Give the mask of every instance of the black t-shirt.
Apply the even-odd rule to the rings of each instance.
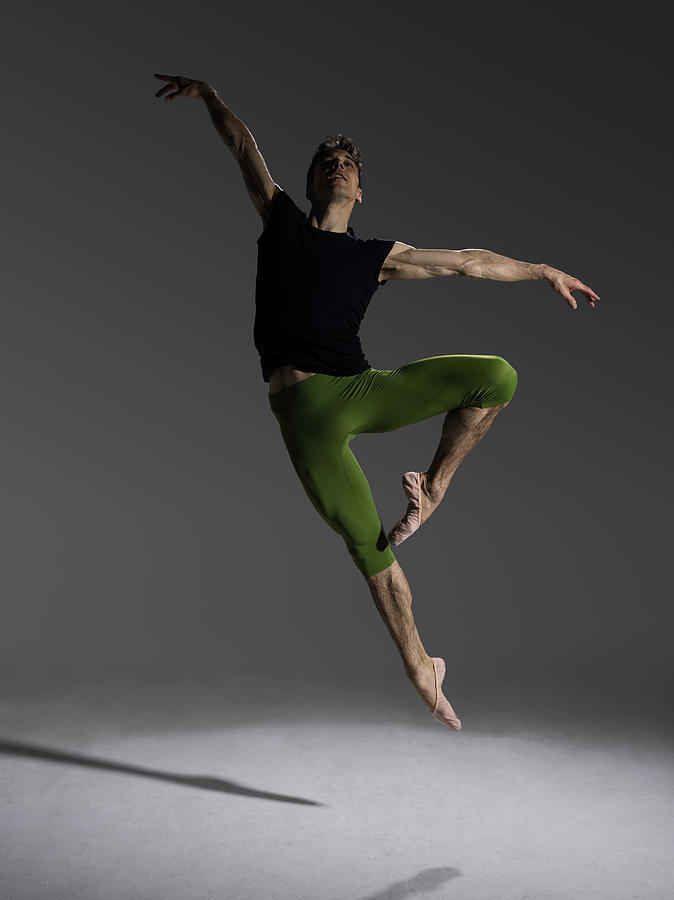
[[[344,233],[324,231],[311,225],[308,217],[285,191],[277,191],[271,202],[269,219],[258,241],[258,253],[255,302],[254,343],[259,353],[263,377],[268,382],[272,370],[278,366],[289,365],[308,371],[337,375],[359,374],[370,367],[363,353],[358,333],[361,322],[371,299],[379,285],[378,278],[381,267],[396,241],[373,238],[365,240],[356,238],[351,227]]]

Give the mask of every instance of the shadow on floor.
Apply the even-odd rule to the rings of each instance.
[[[436,889],[453,878],[460,877],[462,873],[458,869],[451,867],[437,867],[424,870],[407,880],[398,882],[376,894],[369,895],[361,900],[403,900],[411,896]]]
[[[311,800],[249,788],[231,781],[207,775],[185,775],[155,770],[77,754],[46,747],[42,747],[15,741],[0,739],[0,754],[25,757],[135,775],[202,789],[249,797],[303,805],[321,806],[326,805]]]

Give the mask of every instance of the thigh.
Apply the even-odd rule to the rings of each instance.
[[[300,433],[281,430],[294,468],[312,505],[331,528],[341,535],[353,560],[365,577],[378,573],[391,564],[395,558],[388,542],[383,524],[376,508],[368,481],[349,446],[350,435],[327,428],[306,430]]]
[[[516,372],[501,356],[454,354],[420,359],[393,370],[374,370],[367,394],[363,398],[355,433],[391,431],[455,409],[469,406],[486,407],[510,399],[516,383]]]

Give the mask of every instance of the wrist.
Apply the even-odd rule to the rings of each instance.
[[[550,275],[555,271],[552,267],[546,264],[542,263],[536,266],[537,279],[541,280],[545,280],[549,279]]]
[[[209,83],[203,82],[199,89],[199,95],[202,99],[206,99],[210,97],[217,97],[217,93],[213,87]]]

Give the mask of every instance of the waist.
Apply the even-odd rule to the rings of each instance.
[[[311,377],[318,373],[298,369],[291,365],[284,365],[271,370],[269,381],[269,393],[272,394],[292,385],[307,378]]]

